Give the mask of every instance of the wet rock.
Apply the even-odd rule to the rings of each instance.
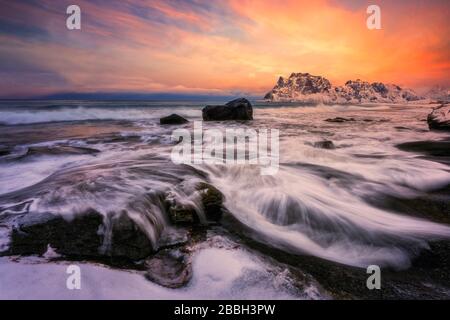
[[[158,241],[158,248],[161,249],[166,249],[170,248],[179,247],[187,244],[189,240],[189,233],[187,229],[188,228],[166,228]]]
[[[323,121],[325,121],[329,122],[338,123],[348,122],[357,121],[353,118],[346,118],[340,117],[336,117],[334,118],[330,118]]]
[[[0,145],[0,157],[2,156],[9,155],[11,153],[11,149],[7,148],[9,147],[3,146]]]
[[[129,259],[134,260],[140,260],[152,254],[153,250],[153,244],[147,236],[133,220],[128,216],[126,212],[122,212],[117,216],[112,219],[112,231],[111,244],[110,248],[106,250],[105,254],[112,257]]]
[[[61,216],[50,213],[28,213],[19,220],[17,227],[13,228],[11,237],[10,254],[15,255],[29,255],[36,254],[41,255],[45,253],[49,245],[59,254],[71,256],[83,256],[92,257],[99,256],[99,249],[102,243],[103,238],[99,233],[99,229],[103,222],[103,216],[94,210],[90,210],[82,214],[77,215],[70,221],[65,219]]]
[[[316,148],[329,149],[335,149],[335,146],[333,142],[329,140],[325,140],[321,141],[315,142],[313,146]]]
[[[146,235],[127,214],[122,213],[112,218],[110,222],[110,233],[106,228],[103,215],[92,209],[76,215],[70,219],[65,219],[60,215],[49,213],[28,213],[19,220],[17,227],[13,228],[9,255],[43,255],[47,250],[49,245],[58,254],[69,257],[98,260],[96,259],[112,258],[132,260],[137,260],[145,258],[153,252],[153,245]]]
[[[59,146],[39,146],[29,147],[26,155],[30,156],[33,155],[78,155],[93,154],[101,152],[96,149],[81,147],[67,146],[61,145]]]
[[[167,196],[166,201],[167,211],[171,222],[176,225],[189,225],[198,223],[200,221],[197,213],[193,205],[179,202],[177,199]]]
[[[145,261],[145,267],[147,270],[145,277],[149,280],[165,287],[172,288],[178,288],[182,287],[188,283],[192,276],[192,267],[188,256],[179,250],[162,250],[153,256]]]
[[[169,217],[172,223],[177,224],[191,224],[198,223],[199,221],[197,214],[194,208],[182,206],[183,205],[176,204],[175,206],[171,206],[169,210]]]
[[[408,131],[412,129],[404,126],[395,126],[394,128],[401,131]]]
[[[450,131],[450,104],[444,104],[436,108],[428,115],[427,120],[430,129],[439,130],[443,130]]]
[[[169,125],[184,124],[188,122],[188,120],[176,114],[171,114],[171,115],[164,117],[160,119],[160,124],[165,125]]]
[[[450,184],[437,190],[419,193],[414,197],[402,197],[391,194],[379,194],[366,199],[368,203],[376,207],[393,212],[398,212],[405,215],[417,217],[424,219],[446,224],[450,224]]]
[[[415,141],[398,144],[397,147],[401,150],[411,152],[415,152],[422,153],[434,157],[450,157],[450,141],[443,140],[441,141],[432,141],[427,140],[423,141]]]
[[[200,194],[200,201],[205,217],[209,221],[213,221],[217,222],[221,219],[224,209],[223,204],[224,196],[217,188],[207,183],[202,182],[196,185],[196,189]],[[167,211],[169,215],[169,218],[173,224],[180,225],[190,225],[202,222],[199,216],[200,209],[190,202],[183,203],[169,195],[166,198]]]
[[[201,183],[196,187],[201,193],[201,198],[204,211],[206,218],[211,221],[218,221],[221,219],[223,212],[223,203],[224,197],[222,193],[218,189],[211,185],[206,183]]]
[[[224,105],[209,105],[203,108],[202,113],[204,121],[212,121],[235,120],[253,120],[253,109],[251,103],[247,99],[243,98],[239,98],[231,101]]]

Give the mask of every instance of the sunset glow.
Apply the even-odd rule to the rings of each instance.
[[[382,30],[367,30],[366,23],[368,1],[308,1],[295,0],[281,1],[242,0],[214,1],[152,1],[134,0],[112,1],[75,1],[82,9],[82,30],[69,31],[65,26],[66,16],[65,9],[74,1],[18,1],[0,0],[0,97],[26,97],[61,92],[161,92],[219,94],[238,92],[254,95],[261,95],[270,90],[279,75],[288,75],[292,72],[307,72],[328,77],[334,84],[341,84],[347,80],[359,78],[369,81],[393,82],[420,90],[436,84],[450,85],[449,4],[445,1],[377,1],[382,13]]]

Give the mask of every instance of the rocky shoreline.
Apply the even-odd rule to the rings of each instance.
[[[0,254],[13,260],[28,256],[38,256],[53,263],[69,261],[100,263],[115,269],[136,271],[149,281],[170,289],[187,287],[193,279],[193,257],[213,236],[219,236],[284,270],[293,287],[300,292],[310,283],[314,283],[324,297],[342,299],[450,299],[450,241],[429,238],[429,246],[414,253],[411,266],[407,269],[383,268],[383,288],[378,291],[369,291],[365,286],[367,275],[365,268],[353,267],[305,254],[294,253],[271,242],[238,220],[225,204],[227,200],[220,186],[214,184],[207,173],[186,165],[176,166],[157,156],[141,155],[132,161],[111,161],[107,163],[66,168],[37,183],[18,191],[1,195],[1,225],[11,226],[11,241],[7,250]],[[430,191],[419,193],[407,199],[388,194],[366,199],[370,205],[397,214],[425,219],[444,224],[450,224],[449,186]],[[212,121],[234,121],[233,126],[253,119],[253,107],[247,99],[237,99],[225,105],[204,107],[202,117]],[[395,146],[400,150],[420,155],[434,162],[450,164],[449,141],[444,139],[404,142]],[[27,161],[34,157],[71,155],[96,157],[102,154],[102,149],[62,145],[58,147],[29,147],[22,157],[15,156],[6,161]],[[375,125],[390,123],[380,118],[371,118],[363,116],[330,116],[323,114],[317,123],[340,128],[360,124]],[[346,147],[332,141],[336,137],[321,135],[321,139],[305,144],[313,152],[334,152]],[[57,210],[71,204],[71,199],[104,200],[97,208],[86,201],[86,207],[70,214]],[[316,165],[316,169],[331,185],[346,173]],[[171,115],[157,126],[164,129],[169,125],[190,125],[184,117]],[[117,196],[126,194],[127,203],[109,205]],[[1,157],[12,157],[11,148],[3,148]],[[35,199],[45,200],[38,211]],[[126,138],[122,137],[113,142],[122,143]],[[138,177],[145,182],[141,185],[136,182]],[[301,164],[307,169],[313,164]],[[131,135],[130,141],[138,140]],[[5,203],[15,203],[8,207]]]

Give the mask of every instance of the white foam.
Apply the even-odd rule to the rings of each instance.
[[[83,263],[77,264],[81,269],[81,290],[69,290],[66,286],[67,275],[66,270],[69,264],[57,263],[39,263],[35,261],[15,263],[6,258],[0,258],[0,299],[55,299],[59,300],[72,299],[238,299],[282,299],[319,298],[315,289],[308,287],[305,293],[297,295],[286,288],[285,279],[280,279],[263,264],[248,253],[241,250],[234,250],[214,248],[202,249],[194,258],[193,267],[194,277],[186,288],[178,289],[170,289],[162,287],[146,280],[143,275],[135,272],[114,270],[103,266]]]
[[[39,110],[35,111],[31,110],[0,110],[0,123],[8,124],[12,125],[17,124],[22,124],[41,123],[63,121],[92,120],[135,120],[137,121],[158,119],[168,115],[168,108],[118,108],[120,107],[112,108],[78,107],[76,108],[56,108],[53,110]],[[202,112],[198,109],[186,108],[174,108],[178,114],[187,118],[194,117],[200,117]]]

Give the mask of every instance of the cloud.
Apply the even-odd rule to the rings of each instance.
[[[366,13],[361,1],[320,0],[316,1],[287,0],[281,5],[279,1],[259,0],[225,0],[221,1],[173,0],[127,0],[117,1],[105,0],[77,1],[82,10],[82,31],[70,31],[65,28],[65,9],[71,2],[46,0],[12,1],[0,0],[0,52],[3,81],[0,87],[0,97],[12,93],[27,95],[31,92],[74,91],[199,92],[225,93],[239,91],[261,94],[270,89],[278,76],[298,72],[307,72],[323,75],[338,84],[353,78],[391,82],[418,87],[436,83],[449,84],[450,45],[448,41],[449,27],[449,5],[444,1],[427,1],[425,6],[422,1],[380,1],[382,12],[382,31],[369,31],[365,25]]]

